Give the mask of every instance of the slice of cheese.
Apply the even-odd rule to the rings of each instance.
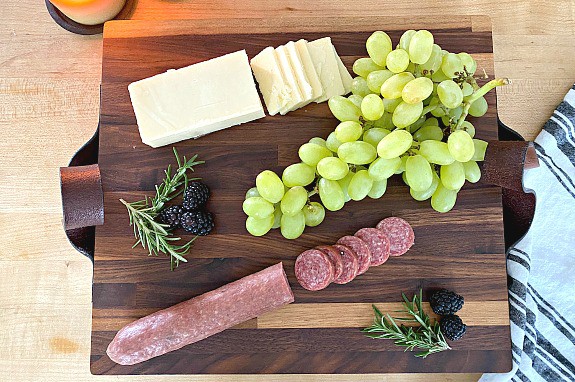
[[[301,93],[304,100],[302,104],[298,106],[300,107],[306,105],[317,98],[314,95],[313,87],[307,77],[303,63],[298,53],[294,43],[295,42],[291,41],[285,44],[285,49],[288,56],[291,67],[294,73]]]
[[[335,56],[338,64],[338,67],[340,75],[344,89],[344,94],[347,94],[351,92],[351,87],[353,80],[353,79],[345,65],[341,59],[341,58],[337,53],[335,47],[333,47]]]
[[[308,49],[306,40],[301,39],[294,43],[296,49],[305,71],[306,77],[308,81],[312,87],[312,95],[313,101],[321,97],[323,93],[323,88],[320,80],[311,57]],[[289,45],[289,43],[285,45]]]
[[[299,88],[295,73],[292,69],[286,48],[284,46],[280,46],[275,49],[276,56],[281,68],[286,87],[286,92],[289,94],[290,98],[289,102],[280,110],[280,114],[283,115],[290,111],[295,110],[305,103],[306,99]]]
[[[307,43],[309,52],[321,82],[323,90],[323,95],[314,102],[323,102],[334,96],[344,94],[345,90],[342,81],[334,49],[330,37],[327,37],[316,40]]]
[[[142,142],[152,147],[159,147],[190,138],[197,138],[215,131],[264,117],[265,115],[255,84],[245,50],[242,50],[176,70],[170,70],[164,73],[132,83],[128,87]]]
[[[267,47],[250,60],[250,64],[257,81],[269,114],[273,116],[278,113],[287,106],[291,99],[289,92],[273,47]]]

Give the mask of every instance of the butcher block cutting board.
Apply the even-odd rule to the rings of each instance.
[[[135,201],[154,193],[154,185],[162,181],[164,167],[175,162],[171,146],[153,149],[141,143],[128,92],[128,83],[245,48],[250,58],[265,48],[304,38],[311,40],[329,35],[348,69],[358,57],[366,56],[364,41],[375,30],[387,31],[395,43],[406,29],[429,29],[439,44],[448,51],[471,53],[489,76],[494,77],[491,23],[485,17],[423,18],[376,17],[317,18],[141,22],[137,21],[115,21],[107,24],[104,34],[99,159],[104,191],[105,224],[97,227],[94,262],[91,370],[93,374],[363,373],[442,372],[505,372],[511,369],[511,349],[508,310],[501,189],[487,184],[465,185],[452,212],[440,214],[432,210],[428,202],[420,203],[413,200],[400,180],[392,180],[383,199],[348,203],[339,212],[328,212],[325,222],[294,241],[286,240],[276,230],[263,237],[251,237],[244,228],[245,218],[241,206],[246,190],[254,186],[255,176],[264,169],[280,170],[297,160],[297,148],[314,136],[325,137],[338,125],[325,104],[312,104],[283,116],[268,117],[174,145],[182,156],[196,154],[207,163],[196,167],[196,174],[213,190],[208,209],[215,215],[216,227],[210,236],[197,238],[187,261],[171,272],[168,257],[149,257],[143,248],[131,249],[134,239],[125,208],[117,199]],[[293,304],[179,350],[133,366],[118,366],[106,356],[106,348],[119,328],[143,316],[191,298],[262,269],[282,260],[295,296]],[[315,293],[301,288],[295,279],[293,265],[298,253],[317,245],[329,244],[364,227],[372,227],[384,217],[399,216],[409,221],[415,230],[416,244],[407,254],[374,268],[347,285],[333,285]],[[386,340],[369,339],[359,331],[372,323],[372,302],[386,313],[399,309],[402,291],[411,296],[422,287],[427,302],[433,289],[447,288],[465,296],[465,305],[460,314],[469,327],[463,339],[452,344],[453,349],[421,359]],[[496,98],[493,92],[488,95],[489,113],[474,122],[479,139],[497,140]]]

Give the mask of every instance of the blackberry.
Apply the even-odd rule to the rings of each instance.
[[[448,315],[453,314],[461,309],[464,304],[464,298],[461,296],[451,291],[445,289],[441,289],[433,294],[430,299],[430,304],[433,311],[434,312],[439,315]]]
[[[210,233],[214,225],[212,214],[210,212],[202,211],[193,211],[189,212],[185,212],[181,215],[180,220],[180,224],[183,229],[187,232],[197,235],[204,236]]]
[[[452,341],[458,340],[463,336],[466,331],[466,326],[458,315],[446,315],[441,318],[440,323],[440,327],[442,332],[446,338]]]
[[[189,183],[184,193],[183,198],[183,208],[190,211],[197,210],[205,205],[210,195],[210,191],[208,187],[203,183],[198,181],[194,181]]]
[[[166,208],[161,211],[159,216],[162,223],[169,225],[172,230],[180,226],[180,219],[181,215],[185,210],[180,206],[176,205],[172,206]]]

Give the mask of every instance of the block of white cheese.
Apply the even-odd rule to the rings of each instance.
[[[315,101],[317,102],[323,102],[336,95],[343,95],[345,91],[342,81],[339,67],[333,45],[330,37],[327,37],[309,42],[307,44],[309,52],[321,82],[323,90],[322,96]]]
[[[276,57],[275,49],[272,47],[267,47],[250,60],[250,64],[257,81],[269,114],[273,116],[286,106],[290,99],[288,90],[278,61]]]
[[[285,81],[287,93],[289,94],[289,102],[280,110],[280,114],[283,115],[302,106],[307,100],[300,89],[296,75],[293,69],[285,46],[278,46],[275,50],[278,61]]]
[[[294,72],[300,91],[304,99],[304,101],[299,107],[306,105],[317,98],[320,94],[314,96],[314,90],[312,85],[310,81],[307,77],[307,74],[300,56],[293,41],[291,41],[285,44],[285,50],[289,59],[290,64],[293,72]]]
[[[196,138],[232,126],[251,121],[265,116],[250,68],[246,52],[242,50],[176,70],[170,70],[164,73],[132,83],[128,86],[142,141],[152,147],[159,147],[190,138]]]
[[[333,47],[335,56],[337,60],[339,72],[340,72],[340,75],[344,89],[344,94],[347,94],[351,92],[351,87],[353,80],[352,76],[351,75],[335,49],[335,47]]]
[[[321,97],[323,93],[323,88],[320,80],[311,57],[308,49],[306,40],[301,39],[294,43],[289,41],[286,45],[290,50],[290,44],[292,44],[296,49],[305,71],[306,77],[312,88],[312,95],[313,101]]]

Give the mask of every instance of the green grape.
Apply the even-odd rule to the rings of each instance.
[[[437,88],[437,94],[442,104],[451,109],[458,107],[462,103],[463,99],[463,95],[460,87],[454,81],[450,80],[447,80],[440,82]]]
[[[406,167],[406,163],[409,156],[407,155],[400,157],[400,165],[395,172],[395,174],[400,174],[405,172]]]
[[[368,164],[375,160],[377,156],[376,148],[367,142],[359,141],[354,142],[349,142],[343,143],[338,149],[337,153],[339,157],[342,160],[348,163],[357,165],[364,164]]]
[[[373,121],[377,120],[383,116],[384,110],[384,106],[381,98],[376,94],[369,94],[363,98],[361,106],[361,112],[363,116],[366,120]]]
[[[405,171],[403,172],[401,177],[405,185],[409,186],[409,184],[407,178],[406,172]]]
[[[422,126],[439,126],[439,123],[437,119],[438,118],[430,117],[428,118],[427,118],[425,122],[424,122]]]
[[[414,104],[422,101],[429,97],[433,91],[433,82],[429,78],[425,77],[419,77],[409,82],[403,87],[402,92],[402,97],[403,101],[410,104]]]
[[[261,197],[250,197],[244,201],[242,206],[243,210],[246,215],[254,217],[260,219],[267,217],[274,213],[274,208],[273,204]]]
[[[317,165],[317,170],[318,174],[324,178],[331,180],[336,180],[341,179],[348,173],[349,169],[348,164],[341,159],[336,157],[328,157],[321,160]],[[340,150],[343,145],[340,146]]]
[[[419,102],[414,104],[409,104],[405,102],[401,102],[396,108],[393,113],[392,121],[394,125],[401,129],[406,127],[412,124],[418,120],[422,114],[423,108],[423,103]]]
[[[438,212],[443,213],[450,211],[454,206],[456,202],[457,195],[457,191],[448,189],[443,186],[441,182],[440,182],[437,187],[431,198],[431,205],[434,210]]]
[[[381,70],[385,68],[377,64],[370,58],[358,58],[354,63],[352,69],[354,73],[361,77],[366,78],[368,74],[376,70]]]
[[[371,94],[371,90],[369,88],[367,84],[367,81],[362,77],[355,77],[352,82],[351,87],[351,92],[356,95],[358,95],[362,97],[364,97],[369,94]]]
[[[367,196],[373,185],[373,179],[369,175],[367,170],[361,170],[355,173],[348,186],[348,193],[351,199],[357,201],[364,199]]]
[[[259,192],[258,192],[256,187],[252,187],[246,192],[245,199],[247,199],[251,197],[258,197],[260,196]]]
[[[470,83],[466,82],[465,81],[462,85],[462,93],[464,97],[470,96],[474,91],[473,87]]]
[[[439,83],[445,80],[450,80],[451,78],[446,75],[440,68],[431,75],[431,78],[433,82]]]
[[[425,115],[422,115],[418,120],[411,125],[406,128],[409,132],[413,134],[415,132],[423,125],[426,120],[426,119]]]
[[[418,201],[423,201],[429,199],[433,194],[436,190],[440,182],[440,181],[439,177],[435,171],[432,171],[432,182],[430,186],[430,187],[423,191],[416,191],[412,188],[410,188],[410,194],[412,198]]]
[[[309,185],[314,181],[315,177],[315,168],[308,165],[304,163],[297,163],[289,166],[284,169],[282,176],[282,180],[286,187],[305,186]]]
[[[433,96],[430,101],[429,105],[430,107],[434,107],[431,111],[432,116],[437,117],[442,117],[446,115],[446,111],[445,111],[444,107],[439,100],[439,98],[435,96]]]
[[[465,131],[473,138],[475,135],[475,129],[473,125],[468,121],[463,121],[463,122],[461,125],[458,129]]]
[[[411,134],[404,130],[394,130],[380,141],[377,147],[377,152],[380,157],[386,159],[392,159],[399,156],[403,154],[409,149],[410,149],[413,142],[413,138]]]
[[[361,136],[363,131],[362,126],[358,122],[352,121],[345,121],[347,122],[342,122],[336,127],[335,132],[334,130],[336,139],[342,143],[346,142],[350,142],[358,140]]]
[[[345,202],[344,199],[344,194],[338,182],[333,180],[329,180],[322,177],[318,182],[318,190],[320,198],[325,208],[331,211],[336,211],[343,208]]]
[[[310,166],[315,167],[320,160],[328,156],[332,156],[332,152],[326,147],[318,145],[314,143],[305,143],[299,148],[298,153],[300,158],[302,162]],[[356,122],[347,121],[349,122],[341,122],[344,123],[350,123],[360,125]]]
[[[405,71],[409,72],[415,75],[416,70],[416,66],[414,65],[417,65],[412,62],[411,61],[408,65],[408,66]]]
[[[399,157],[395,157],[390,159],[378,158],[370,164],[368,171],[370,177],[376,181],[381,181],[386,179],[390,177],[398,170],[400,166],[402,161]]]
[[[476,72],[477,65],[475,61],[472,57],[472,56],[465,52],[462,52],[457,54],[457,55],[460,59],[468,75],[472,75]]]
[[[481,177],[481,173],[480,169],[478,165],[475,161],[470,161],[463,163],[463,164],[465,175],[465,179],[470,182],[474,183],[478,182]]]
[[[399,45],[400,48],[406,50],[408,52],[411,39],[416,32],[415,30],[408,30],[404,32],[400,38]]]
[[[373,127],[385,129],[390,131],[395,128],[392,121],[392,116],[391,112],[384,112],[384,113],[381,118],[375,121],[373,121]],[[385,100],[381,100],[384,102],[384,106],[385,104]],[[397,99],[400,100],[401,102],[401,99]]]
[[[359,95],[355,94],[351,94],[351,95],[347,97],[357,108],[359,108],[361,107],[361,103],[363,99],[363,97]]]
[[[459,56],[453,53],[447,53],[443,58],[442,62],[441,69],[446,76],[450,78],[457,77],[461,73],[463,73],[463,64]]]
[[[280,227],[282,214],[281,210],[281,206],[278,204],[276,204],[274,211],[274,221],[272,227],[272,229],[276,229]]]
[[[382,96],[386,99],[394,99],[402,97],[402,91],[405,85],[409,82],[415,78],[412,73],[407,72],[403,72],[394,75],[385,81],[382,85],[380,91]],[[386,110],[391,111],[391,110],[386,107]]]
[[[392,48],[392,42],[389,36],[385,32],[379,31],[375,31],[366,41],[366,48],[369,56],[376,64],[381,66],[385,66],[386,60],[387,55],[391,52]]]
[[[322,223],[325,217],[325,209],[320,203],[316,202],[312,202],[304,206],[303,211],[305,219],[305,225],[311,227],[317,226]]]
[[[391,114],[392,114],[397,106],[403,101],[401,97],[399,97],[395,99],[389,99],[383,98],[382,101],[384,105],[385,112]],[[393,127],[393,123],[391,126]]]
[[[469,134],[464,131],[460,130],[454,130],[450,135],[447,142],[449,151],[455,160],[459,162],[466,162],[472,159],[475,151],[474,143],[472,139]]]
[[[299,237],[303,232],[305,228],[305,217],[303,211],[300,211],[295,214],[291,216],[286,215],[282,215],[280,223],[280,228],[282,236],[287,239],[295,239]]]
[[[374,181],[371,189],[368,194],[368,198],[369,197],[373,199],[378,199],[383,196],[386,190],[387,186],[387,179],[383,179],[385,180],[378,181]]]
[[[454,190],[458,190],[464,185],[465,179],[465,173],[464,168],[462,163],[456,161],[451,164],[442,166],[440,168],[440,176],[441,182],[446,189]]]
[[[360,109],[355,106],[355,104],[348,99],[342,96],[334,96],[329,99],[328,104],[329,108],[332,113],[338,120],[343,121],[358,121],[361,114]]]
[[[257,175],[256,180],[256,186],[259,193],[266,200],[271,203],[275,203],[279,202],[282,198],[284,194],[284,185],[279,177],[274,172],[269,170],[266,170]]]
[[[433,44],[432,52],[429,58],[425,63],[420,65],[420,70],[422,74],[426,76],[430,76],[439,70],[441,66],[443,56],[441,52],[441,48],[437,44]]]
[[[472,103],[469,109],[469,115],[473,116],[474,117],[480,117],[486,114],[488,107],[487,101],[486,101],[484,97],[481,97]]]
[[[400,48],[399,48],[390,52],[387,56],[386,61],[386,65],[389,70],[394,73],[398,73],[402,72],[406,70],[408,66],[410,61],[408,52]]]
[[[473,139],[474,151],[474,153],[471,159],[471,160],[478,161],[484,161],[488,142],[478,139]]]
[[[414,139],[420,142],[428,140],[442,141],[443,137],[443,133],[442,129],[438,126],[434,125],[424,125],[414,133]]]
[[[381,85],[388,79],[395,74],[389,70],[377,70],[379,71],[374,71],[369,74],[366,79],[366,82],[370,91],[374,93],[379,94],[381,89]]]
[[[308,200],[308,196],[307,192],[305,188],[300,186],[296,186],[289,189],[284,195],[281,201],[280,207],[283,215],[292,216],[299,212],[304,207]]]
[[[386,129],[380,128],[372,128],[364,132],[362,139],[363,141],[368,143],[372,145],[372,146],[376,148],[378,143],[382,140],[381,139],[390,133],[390,131]]]
[[[412,156],[409,156],[406,163],[406,170],[405,172],[407,181],[411,188],[417,191],[425,191],[431,186],[433,178],[432,175],[432,170],[430,165],[426,158],[421,155],[416,155]]]
[[[338,149],[341,144],[342,143],[338,141],[335,135],[335,132],[331,132],[328,136],[326,140],[326,144],[328,149],[329,149],[333,152],[336,153]]]
[[[252,217],[247,217],[245,225],[247,230],[251,235],[256,236],[262,236],[270,231],[274,223],[274,215],[272,214],[267,217],[260,219]]]
[[[318,137],[314,137],[309,140],[309,143],[312,143],[323,147],[327,147],[325,139]]]
[[[348,187],[351,180],[355,174],[354,172],[349,171],[347,175],[343,178],[337,181],[341,188],[344,195],[344,201],[347,202],[351,199],[348,193]]]
[[[447,165],[453,163],[455,160],[449,151],[447,143],[435,140],[427,140],[420,143],[419,153],[424,157],[431,163],[442,165]]]
[[[428,61],[431,56],[433,48],[434,42],[433,35],[429,31],[425,30],[418,30],[412,37],[409,44],[409,57],[411,61],[416,64],[423,64]]]

